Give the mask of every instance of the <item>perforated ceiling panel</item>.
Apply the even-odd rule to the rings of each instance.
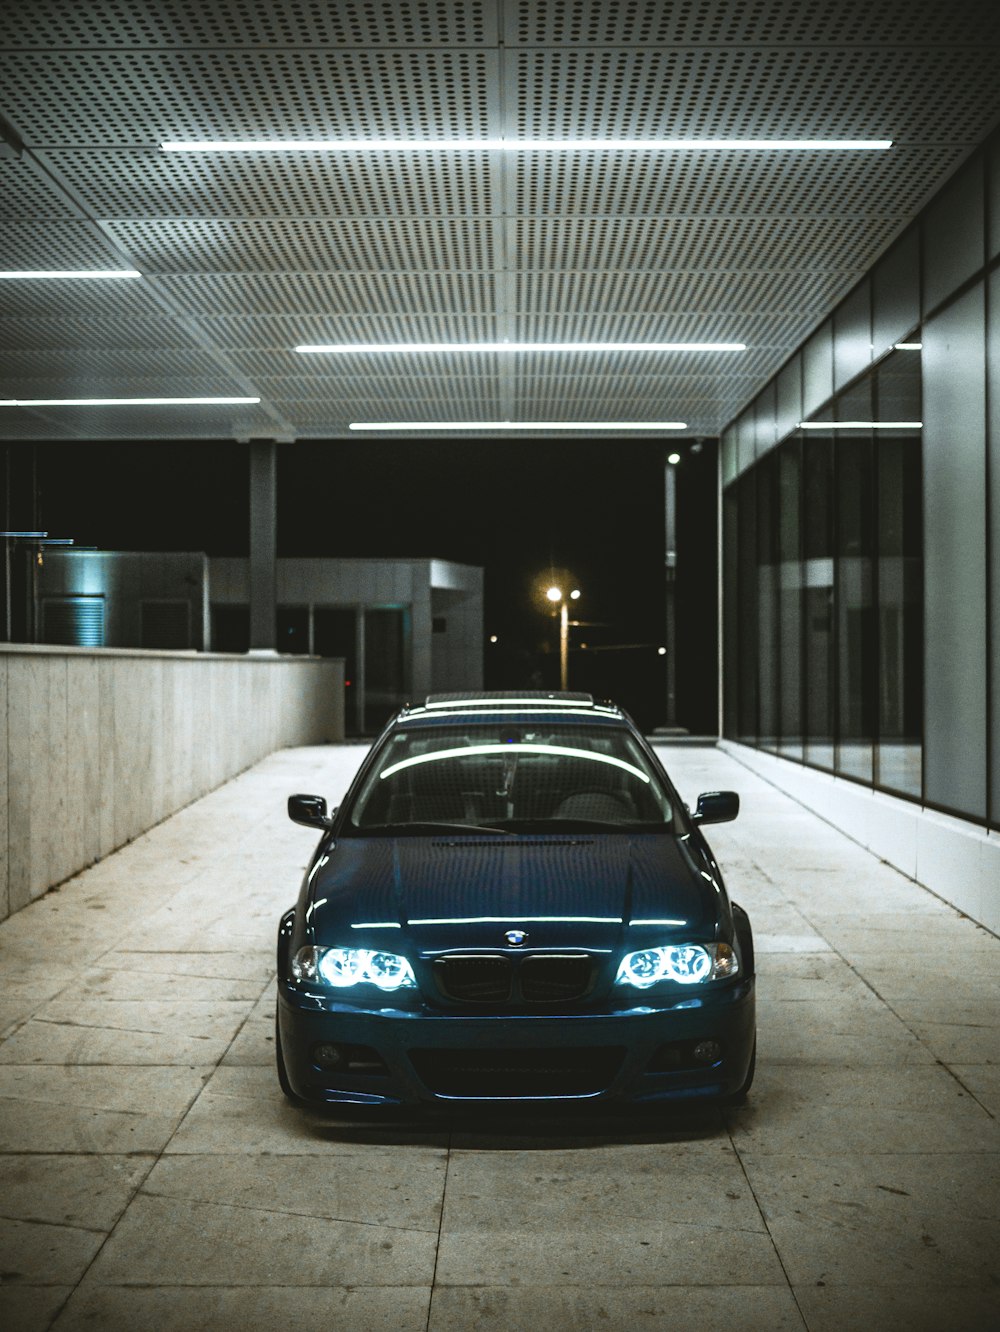
[[[132,281],[0,281],[0,396],[14,399],[89,396],[260,396],[255,407],[0,408],[0,438],[343,438],[354,420],[396,420],[686,420],[689,435],[713,435],[746,404],[1000,119],[1000,4],[995,0],[838,0],[359,0],[33,0],[0,6],[0,114],[8,150],[0,158],[0,269],[137,268]],[[199,138],[513,139],[520,137],[892,138],[885,153],[699,153],[446,151],[227,155],[164,153],[162,140]],[[466,343],[503,341],[740,341],[746,353],[542,352],[301,356],[299,343]]]

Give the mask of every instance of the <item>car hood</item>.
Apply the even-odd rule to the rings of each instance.
[[[528,947],[612,948],[631,937],[651,945],[669,939],[709,940],[715,937],[721,891],[684,839],[668,835],[612,835],[493,839],[343,838],[313,866],[307,921],[314,941],[320,945],[375,947],[396,951],[402,945],[427,953],[459,947],[506,947],[505,930],[524,929]]]

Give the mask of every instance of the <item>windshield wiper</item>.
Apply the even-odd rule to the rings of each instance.
[[[583,832],[618,833],[651,832],[664,833],[670,831],[669,826],[663,823],[634,820],[615,821],[590,818],[574,818],[554,818],[515,820],[510,823],[516,831],[530,831],[534,833]]]
[[[510,829],[501,827],[454,822],[422,821],[401,823],[375,824],[360,827],[356,830],[362,834],[370,832],[388,835],[404,835],[411,832],[453,832],[474,834],[479,833],[501,834],[507,836],[515,835]]]

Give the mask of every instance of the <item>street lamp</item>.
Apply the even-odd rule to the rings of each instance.
[[[560,587],[552,586],[547,589],[545,596],[550,602],[559,604],[560,633],[560,689],[565,692],[568,687],[568,631],[569,627],[568,612],[568,600],[578,600],[581,594],[577,588],[570,591],[567,598]]]

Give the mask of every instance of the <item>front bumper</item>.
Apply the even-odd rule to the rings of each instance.
[[[302,995],[292,984],[279,983],[277,1012],[280,1052],[292,1091],[304,1101],[317,1104],[436,1105],[459,1102],[582,1101],[637,1104],[697,1097],[723,1097],[740,1089],[748,1072],[755,1039],[755,998],[753,977],[691,997],[594,1013],[474,1015],[388,1008],[372,1010]],[[344,1056],[335,1067],[317,1048],[334,1044]]]

